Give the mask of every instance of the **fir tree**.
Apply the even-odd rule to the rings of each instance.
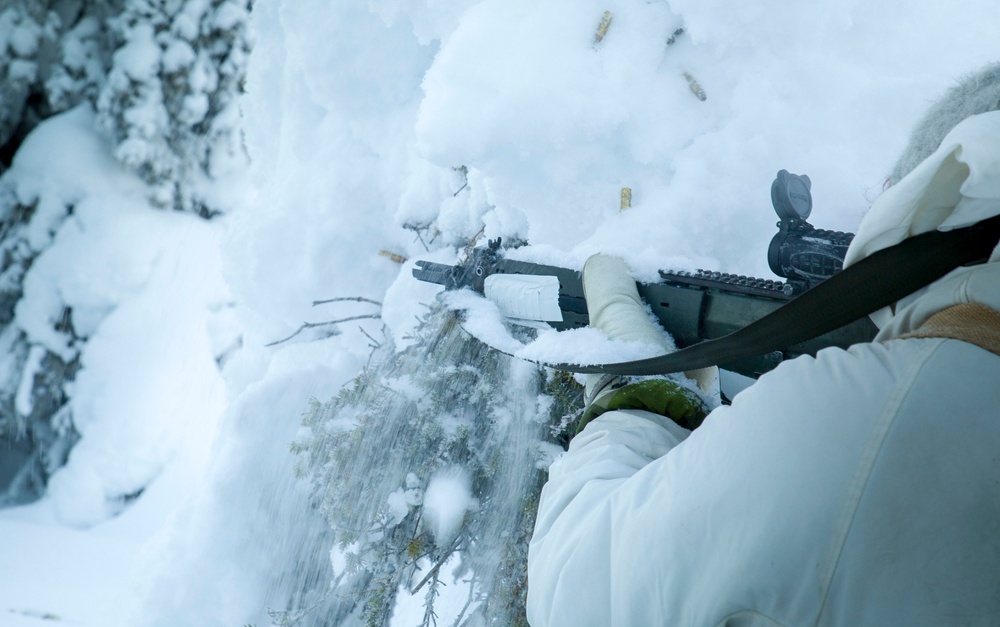
[[[52,325],[66,347],[60,354],[31,343],[15,321],[14,311],[34,260],[47,249],[60,226],[74,210],[71,203],[39,210],[39,199],[17,197],[17,183],[6,171],[27,134],[47,118],[82,105],[96,110],[98,124],[113,144],[115,157],[149,183],[149,198],[160,206],[192,211],[208,219],[219,212],[204,199],[204,185],[245,160],[240,134],[237,101],[242,91],[250,45],[248,27],[249,0],[12,0],[0,4],[0,350],[0,444],[7,452],[0,461],[0,505],[30,501],[42,494],[49,475],[61,465],[78,436],[68,404],[84,338],[77,336],[69,306]]]
[[[74,107],[84,101],[94,102],[110,66],[110,43],[106,35],[106,20],[121,10],[121,0],[13,0],[0,9],[0,163],[7,167],[24,137],[44,119]]]
[[[458,328],[453,313],[435,309],[421,322],[412,345],[397,353],[389,343],[380,349],[375,363],[328,403],[314,402],[306,414],[304,435],[292,445],[300,460],[300,473],[312,483],[317,503],[328,519],[348,565],[338,574],[336,592],[356,601],[368,626],[386,625],[399,590],[425,594],[424,625],[439,624],[434,604],[447,563],[469,587],[469,601],[461,616],[447,618],[449,624],[458,624],[474,615],[492,624],[523,625],[527,545],[543,478],[543,439],[554,439],[546,425],[563,422],[561,412],[573,413],[580,400],[580,387],[572,378],[547,376],[539,369],[520,364],[468,337]],[[424,497],[431,478],[454,467],[469,476],[472,499],[455,534],[442,537],[427,520]]]
[[[23,281],[34,260],[50,243],[49,239],[39,240],[31,234],[54,230],[65,217],[66,213],[40,214],[35,204],[21,201],[4,178],[0,178],[0,354],[4,355],[0,363],[0,444],[6,451],[0,470],[0,506],[28,502],[42,496],[49,476],[65,462],[69,450],[80,436],[74,427],[68,405],[68,390],[79,367],[79,341],[73,328],[71,308],[65,308],[53,330],[64,339],[68,351],[59,355],[31,342],[15,322],[15,308],[22,294]]]
[[[199,195],[198,186],[204,181],[225,172],[232,162],[243,159],[237,99],[242,90],[250,48],[248,29],[249,0],[126,0],[124,12],[109,21],[111,34],[118,45],[110,72],[97,101],[100,125],[116,144],[115,155],[121,162],[138,173],[154,189],[152,200],[160,206],[195,211],[209,218],[214,212]]]

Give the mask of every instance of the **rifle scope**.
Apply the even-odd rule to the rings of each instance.
[[[811,182],[808,176],[792,174],[785,170],[781,170],[772,184],[771,191],[772,204],[779,218],[777,225],[779,231],[772,239],[768,249],[768,263],[773,273],[787,279],[786,289],[790,289],[795,296],[843,270],[843,261],[854,234],[827,230],[817,229],[806,221],[812,210]]]

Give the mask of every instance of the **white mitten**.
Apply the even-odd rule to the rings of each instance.
[[[666,333],[650,316],[637,290],[635,281],[630,274],[628,267],[622,259],[601,254],[595,254],[588,259],[583,269],[583,286],[590,319],[590,326],[599,329],[612,339],[650,344],[659,347],[664,354],[675,349]],[[609,375],[593,374],[586,377],[585,402],[589,405],[602,392],[614,390],[627,382],[621,378]],[[711,395],[718,392],[718,370],[715,366],[685,373],[689,378],[694,379],[703,393]]]
[[[620,258],[597,254],[588,258],[583,271],[583,286],[590,319],[590,326],[601,330],[611,339],[658,345],[664,353],[673,350],[673,345],[664,332],[650,317],[638,293],[635,280],[631,277],[627,265]]]

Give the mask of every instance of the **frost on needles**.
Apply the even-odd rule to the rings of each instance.
[[[477,613],[490,624],[523,625],[527,548],[547,461],[561,428],[580,407],[580,387],[571,377],[554,375],[496,352],[460,331],[453,313],[435,308],[417,326],[413,345],[397,353],[389,341],[378,348],[371,365],[327,403],[313,401],[304,418],[304,427],[292,448],[299,457],[299,473],[312,484],[315,500],[333,530],[338,545],[330,551],[334,569],[333,593],[345,604],[360,609],[367,625],[385,626],[401,597],[419,597],[424,607],[423,625],[459,623]],[[457,616],[438,616],[435,603],[442,591],[465,595]],[[279,615],[290,625],[298,614]]]
[[[152,200],[159,206],[196,211],[207,216],[213,212],[197,194],[202,180],[224,173],[231,163],[243,159],[237,99],[242,90],[250,47],[248,31],[249,2],[228,0],[212,3],[176,0],[125,0],[122,12],[107,21],[109,34],[117,44],[112,63],[97,100],[100,126],[115,143],[115,157],[142,177],[153,189]]]

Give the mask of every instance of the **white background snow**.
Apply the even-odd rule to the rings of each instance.
[[[312,0],[257,0],[253,6],[257,39],[242,112],[252,164],[247,176],[221,184],[215,197],[227,199],[227,217],[211,222],[148,207],[139,182],[116,166],[93,132],[90,112],[77,109],[39,126],[15,159],[18,193],[39,200],[38,210],[71,197],[77,208],[65,222],[39,224],[37,237],[55,242],[30,270],[17,320],[35,342],[65,352],[49,331],[60,302],[72,303],[89,338],[72,403],[82,439],[40,503],[0,512],[0,625],[16,627],[63,623],[85,625],[265,625],[261,599],[282,600],[274,559],[309,546],[289,547],[291,530],[322,532],[322,520],[309,519],[305,489],[294,482],[289,448],[310,395],[325,401],[354,376],[369,356],[368,337],[382,334],[378,319],[343,324],[339,336],[308,335],[268,348],[303,324],[374,312],[363,302],[311,306],[312,300],[357,295],[384,302],[381,321],[400,339],[434,291],[379,251],[447,263],[475,235],[527,239],[517,257],[579,268],[596,251],[622,255],[645,280],[661,267],[718,269],[767,277],[765,249],[775,227],[768,188],[778,169],[812,177],[815,226],[852,231],[881,187],[916,118],[960,76],[999,58],[1000,6],[995,1],[857,0],[726,2],[722,0],[490,0],[327,2]],[[436,494],[442,535],[469,498]],[[124,511],[107,497],[145,487],[143,494]],[[394,624],[416,624],[420,619],[412,603],[400,605]],[[606,37],[595,44],[595,32],[605,10],[614,16]],[[423,233],[431,252],[403,224],[435,224]],[[622,187],[632,188],[632,208],[618,210]],[[685,75],[697,80],[708,99],[696,98]],[[430,488],[466,484],[445,476]]]

